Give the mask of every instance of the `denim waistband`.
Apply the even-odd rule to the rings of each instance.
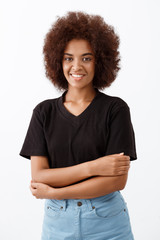
[[[119,195],[121,195],[122,194],[118,191],[114,191],[116,192],[113,192],[109,194],[107,194],[103,196],[93,198],[85,199],[64,199],[60,200],[52,199],[47,200],[47,201],[51,201],[54,205],[55,204],[65,211],[68,206],[73,206],[71,207],[77,208],[78,204],[82,205],[81,208],[88,206],[87,207],[91,212],[92,208],[93,210],[94,204],[106,201]]]

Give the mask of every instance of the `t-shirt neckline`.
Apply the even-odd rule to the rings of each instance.
[[[67,90],[59,97],[58,101],[58,105],[59,109],[65,118],[66,118],[71,121],[75,124],[79,124],[82,120],[86,119],[86,118],[93,109],[94,108],[98,98],[100,97],[101,93],[97,88],[93,88],[95,89],[97,93],[90,103],[85,109],[84,111],[77,116],[68,111],[65,107],[63,103],[63,101],[64,97],[68,90]]]

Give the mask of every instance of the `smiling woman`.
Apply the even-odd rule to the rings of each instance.
[[[115,79],[119,68],[119,38],[115,33],[113,28],[105,23],[102,17],[95,15],[90,15],[80,12],[70,12],[64,17],[58,18],[46,36],[43,49],[46,71],[46,75],[58,89],[65,90],[60,97],[43,101],[34,108],[30,123],[20,155],[31,160],[32,181],[30,187],[33,197],[46,199],[45,204],[45,210],[41,240],[65,240],[69,239],[108,240],[134,240],[127,206],[120,191],[125,188],[131,161],[137,159],[133,126],[131,120],[129,107],[123,99],[105,94],[98,90],[110,86]]]

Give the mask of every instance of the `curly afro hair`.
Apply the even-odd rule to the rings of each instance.
[[[65,48],[68,42],[73,39],[82,39],[87,40],[90,44],[95,55],[95,74],[93,80],[93,86],[99,89],[103,89],[110,86],[115,79],[120,68],[119,64],[120,58],[118,49],[120,40],[119,41],[119,36],[115,32],[113,26],[107,24],[101,16],[97,15],[90,15],[80,11],[78,12],[73,12],[69,11],[65,16],[61,17],[58,16],[56,21],[51,27],[45,37],[43,49],[45,70],[46,77],[51,81],[58,90],[68,90],[68,83],[63,73],[62,65],[62,61]]]

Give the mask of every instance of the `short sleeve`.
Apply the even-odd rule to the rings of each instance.
[[[19,154],[21,156],[25,158],[30,159],[30,156],[48,156],[47,146],[45,138],[43,126],[43,122],[41,118],[40,112],[35,108],[33,111],[29,126],[27,132],[22,148]]]
[[[124,152],[124,154],[130,156],[130,160],[136,160],[137,158],[136,148],[135,139],[135,135],[131,120],[130,111],[130,110],[127,104],[118,108],[114,111],[111,113],[109,121],[109,127],[108,131],[109,131],[107,144],[106,155],[115,154],[119,153]]]

